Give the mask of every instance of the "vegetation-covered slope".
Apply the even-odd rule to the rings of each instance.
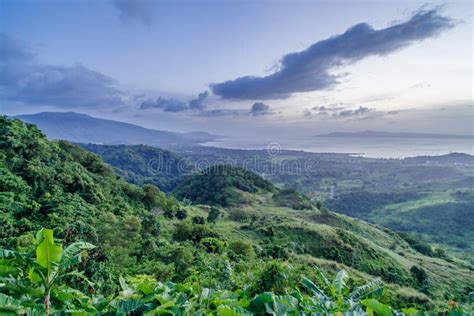
[[[63,279],[63,284],[79,290],[85,297],[95,291],[94,297],[119,295],[118,278],[123,275],[134,287],[135,297],[122,282],[123,293],[130,293],[130,297],[121,297],[116,303],[108,302],[110,310],[116,312],[120,301],[131,299],[144,300],[146,288],[137,278],[148,279],[154,288],[153,304],[164,305],[164,298],[154,299],[165,291],[177,293],[171,307],[183,303],[179,298],[183,295],[192,300],[196,292],[209,288],[215,289],[225,297],[237,297],[250,312],[250,302],[269,290],[275,295],[292,295],[300,291],[305,298],[312,293],[303,286],[303,275],[318,281],[318,272],[312,267],[316,264],[329,274],[334,274],[343,267],[353,275],[346,282],[347,291],[379,276],[387,283],[387,292],[379,299],[394,306],[421,306],[429,309],[452,297],[464,302],[472,288],[473,271],[455,262],[448,262],[442,258],[422,255],[396,233],[379,229],[372,225],[324,210],[295,210],[281,205],[273,196],[278,192],[271,183],[248,171],[238,168],[231,168],[223,174],[223,166],[192,176],[188,183],[199,183],[192,189],[207,185],[216,190],[227,189],[238,194],[239,200],[230,199],[226,208],[189,205],[166,196],[151,184],[140,187],[127,183],[96,155],[62,141],[50,141],[34,126],[2,117],[0,121],[0,200],[1,224],[0,247],[32,252],[35,233],[42,227],[52,228],[56,236],[63,240],[65,249],[76,241],[85,241],[96,245],[82,261],[74,263],[92,283],[82,282],[74,277]],[[44,289],[20,272],[19,266],[13,270],[0,269],[0,292],[12,298],[25,289],[12,284],[27,279],[43,294]],[[51,298],[56,307],[66,304],[77,305],[76,294],[57,292]],[[219,206],[221,199],[211,197],[209,191],[203,191],[204,197]],[[1,250],[0,266],[11,263]],[[176,285],[156,284],[156,280],[180,282]],[[303,308],[297,298],[296,308]],[[206,306],[204,302],[198,301],[198,307]],[[218,305],[208,307],[214,312]]]
[[[195,147],[178,153],[192,162],[204,159],[212,164],[225,159],[237,166],[244,166],[250,170],[263,174],[270,180],[279,186],[296,189],[314,200],[323,202],[331,210],[379,224],[394,230],[415,233],[417,238],[440,245],[450,251],[454,250],[456,254],[474,262],[474,237],[472,233],[474,226],[471,220],[460,222],[463,218],[474,219],[474,201],[471,196],[474,191],[474,156],[456,153],[434,157],[418,157],[402,159],[375,159],[349,156],[344,154],[314,153],[299,151],[281,151],[276,157],[263,150],[243,150],[206,147]]]
[[[173,214],[178,209],[178,204],[173,198],[168,198],[155,187],[148,185],[140,188],[124,181],[115,174],[110,166],[106,164],[97,156],[78,147],[62,141],[51,142],[33,125],[29,125],[17,120],[0,117],[0,227],[0,246],[14,248],[21,247],[33,238],[33,233],[43,227],[54,228],[57,236],[69,242],[77,240],[84,240],[100,246],[95,253],[96,259],[90,268],[101,278],[107,278],[113,270],[122,271],[141,262],[146,262],[144,255],[148,248],[159,235],[160,229],[159,218],[150,211],[158,208],[166,214]],[[107,270],[106,265],[113,269]]]
[[[173,194],[179,198],[183,199],[187,199],[199,204],[203,204],[227,206],[245,203],[244,195],[241,191],[249,193],[266,192],[272,192],[276,190],[273,184],[269,181],[262,178],[254,173],[239,167],[234,167],[230,165],[223,165],[219,164],[199,172],[189,177],[181,184],[173,190]]]
[[[162,150],[151,147],[141,150],[141,146],[113,146],[93,145],[88,148],[101,155],[103,159],[115,166],[120,174],[133,183],[152,183],[167,191],[172,189],[187,176],[174,168],[178,159],[180,166],[190,166],[205,161],[207,165],[230,161],[236,166],[241,165],[261,173],[282,187],[294,188],[303,192],[315,201],[323,202],[331,210],[379,224],[394,230],[415,234],[416,238],[442,246],[448,251],[474,263],[474,234],[473,213],[474,157],[466,154],[452,154],[436,157],[415,157],[402,160],[370,159],[339,154],[321,154],[292,151],[282,151],[279,156],[269,156],[266,151],[252,150],[238,150],[203,147],[194,147],[183,149],[177,154],[168,155],[162,154]],[[283,199],[288,207],[300,207],[307,204],[294,194]],[[170,172],[166,173],[160,171],[171,165]],[[147,168],[147,163],[153,167]],[[291,200],[297,203],[289,204]]]
[[[87,150],[97,154],[106,162],[111,165],[116,167],[115,171],[129,182],[139,185],[148,184],[153,184],[163,191],[168,192],[174,188],[183,180],[185,175],[190,174],[194,169],[193,165],[188,161],[180,158],[177,154],[154,147],[143,145],[134,145],[130,146],[122,145],[109,145],[81,144],[81,146]]]

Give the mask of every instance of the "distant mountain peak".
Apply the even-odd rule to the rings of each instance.
[[[138,145],[141,144],[166,148],[193,145],[213,140],[220,137],[204,132],[178,133],[167,131],[150,129],[138,125],[106,119],[98,118],[82,113],[72,112],[39,112],[41,113],[13,116],[28,123],[36,124],[50,139],[62,139],[77,143],[112,144]]]

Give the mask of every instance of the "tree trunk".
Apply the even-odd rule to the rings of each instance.
[[[44,300],[45,310],[45,315],[49,315],[50,299],[50,290],[48,289],[45,294]]]

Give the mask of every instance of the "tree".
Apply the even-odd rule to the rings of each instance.
[[[428,281],[428,276],[426,272],[423,268],[416,266],[412,266],[410,270],[411,273],[415,281],[417,286],[422,287],[426,286]]]
[[[210,223],[214,223],[220,218],[222,213],[221,212],[218,208],[212,206],[208,214],[207,221]]]
[[[166,199],[163,192],[161,192],[158,188],[153,185],[149,184],[147,184],[142,187],[142,189],[144,193],[143,202],[145,206],[149,209],[151,209],[155,207],[163,207],[164,202]]]
[[[183,220],[187,218],[188,214],[186,210],[187,209],[179,209],[176,213],[176,218],[180,219],[178,220]]]
[[[193,216],[192,218],[192,222],[195,224],[199,224],[204,225],[205,223],[205,218],[201,216]]]

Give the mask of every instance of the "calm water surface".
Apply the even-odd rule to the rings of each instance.
[[[302,150],[310,152],[325,153],[349,153],[372,158],[402,158],[425,155],[433,156],[447,154],[456,152],[474,155],[474,139],[445,139],[423,138],[344,138],[322,137],[314,137],[306,139],[282,140],[278,139],[234,138],[229,137],[205,143],[204,145],[224,148],[245,149],[266,149],[277,150],[278,148],[290,150]]]

